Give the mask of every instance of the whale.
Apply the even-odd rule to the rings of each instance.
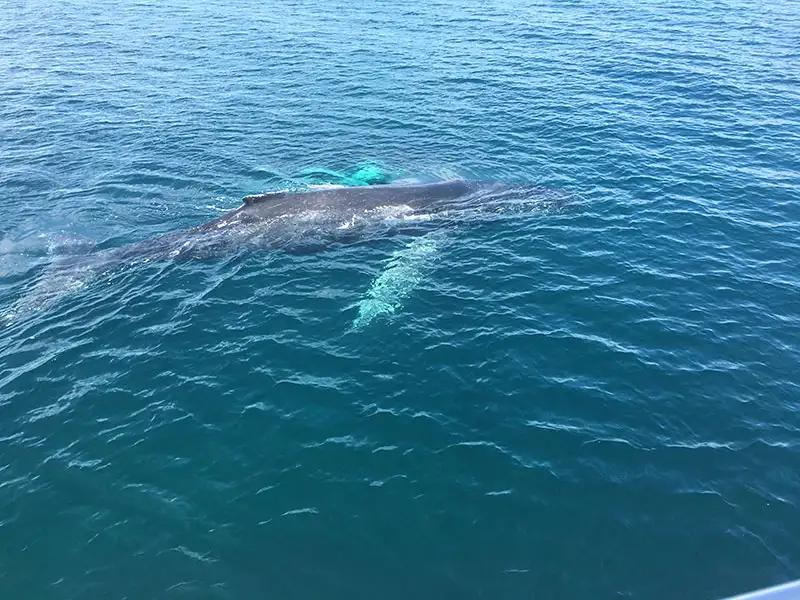
[[[33,290],[22,298],[8,315],[15,315],[47,304],[64,294],[83,287],[91,280],[126,265],[193,260],[212,260],[229,254],[252,250],[275,250],[292,254],[319,252],[346,245],[364,244],[398,234],[409,234],[414,241],[397,252],[374,282],[360,310],[358,323],[369,323],[376,315],[393,313],[413,287],[410,282],[419,281],[430,269],[444,243],[441,232],[456,230],[461,226],[539,212],[544,209],[561,207],[567,196],[553,190],[525,184],[456,179],[427,183],[407,182],[350,187],[324,186],[295,190],[283,190],[245,196],[240,206],[200,224],[129,244],[58,257],[45,268]]]
[[[327,187],[298,191],[277,191],[245,196],[241,205],[214,219],[189,228],[107,251],[108,260],[141,261],[214,257],[228,250],[260,248],[279,249],[294,253],[316,252],[340,245],[362,242],[389,234],[419,230],[422,224],[445,225],[490,217],[553,201],[548,191],[530,186],[491,181],[461,180],[448,180],[430,183],[407,183],[374,185],[354,187]]]

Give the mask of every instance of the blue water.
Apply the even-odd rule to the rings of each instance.
[[[432,1],[157,2],[5,0],[0,8],[0,522],[0,599],[302,599],[577,598],[710,599],[800,577],[800,10],[796,1]],[[400,177],[426,181],[459,177],[532,183],[569,199],[557,211],[546,207],[456,226],[432,223],[423,236],[400,233],[320,252],[232,251],[207,259],[129,264],[95,276],[62,267],[102,251],[204,222],[239,205],[242,195],[300,185],[303,168],[349,172],[370,160]]]

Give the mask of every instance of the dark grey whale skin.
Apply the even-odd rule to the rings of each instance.
[[[432,227],[456,226],[477,222],[489,222],[504,217],[560,208],[571,198],[563,192],[535,185],[458,179],[431,183],[322,188],[299,192],[283,191],[245,196],[241,206],[205,223],[125,246],[95,252],[86,258],[101,270],[116,263],[136,263],[188,259],[210,259],[234,252],[261,249],[273,249],[295,254],[317,252],[343,245],[366,243],[389,235],[427,231]],[[390,214],[392,207],[398,207],[396,219]]]
[[[241,220],[273,219],[289,214],[310,211],[323,211],[332,215],[358,214],[384,206],[408,206],[416,210],[427,210],[438,207],[445,208],[449,202],[463,198],[480,191],[490,192],[505,189],[508,185],[497,182],[484,182],[465,180],[453,180],[426,184],[382,185],[319,189],[300,193],[276,192],[246,196],[241,207],[198,227],[216,229],[220,224]]]
[[[242,206],[212,220],[187,229],[169,233],[162,236],[103,252],[108,260],[145,262],[169,259],[210,258],[230,248],[277,248],[300,253],[318,251],[337,243],[352,243],[376,233],[367,230],[371,224],[378,233],[386,229],[380,226],[380,213],[370,218],[370,212],[389,207],[409,207],[415,213],[435,214],[442,211],[454,211],[510,189],[520,189],[505,183],[467,180],[452,180],[425,184],[385,185],[317,189],[300,192],[272,192],[244,197]],[[341,224],[356,218],[362,219],[360,226],[343,232]]]

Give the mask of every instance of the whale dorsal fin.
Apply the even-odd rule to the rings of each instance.
[[[287,192],[283,191],[277,191],[273,192],[268,192],[260,194],[248,195],[243,198],[244,205],[248,206],[265,202],[281,199],[286,196]]]

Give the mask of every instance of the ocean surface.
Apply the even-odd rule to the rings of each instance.
[[[187,599],[713,599],[800,577],[800,4],[792,0],[504,0],[220,2],[2,0],[0,14],[0,594],[2,600]],[[146,258],[99,270],[85,267],[104,252],[213,220],[247,194],[308,187],[310,168],[328,186],[365,167],[400,182],[466,178],[527,184],[541,191],[513,210],[421,221],[409,230],[392,221],[360,243],[334,243],[310,250],[287,241],[263,249],[232,245],[203,259]],[[294,225],[304,236],[319,226],[312,220]]]

